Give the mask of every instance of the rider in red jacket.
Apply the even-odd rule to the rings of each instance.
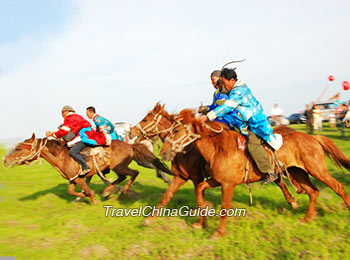
[[[79,135],[79,131],[84,128],[91,127],[90,123],[81,116],[77,114],[75,114],[75,110],[70,106],[67,105],[62,108],[62,115],[64,119],[64,123],[60,130],[53,132],[47,131],[46,134],[47,137],[54,136],[52,137],[59,138],[63,137],[71,131],[75,135],[73,139],[67,143],[68,147],[71,147],[69,151],[70,155],[81,165],[82,169],[79,175],[83,176],[92,171],[88,167],[83,157],[80,153],[81,150],[87,146],[87,145],[80,140]]]

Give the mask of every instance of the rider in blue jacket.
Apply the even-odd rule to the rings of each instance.
[[[224,68],[221,72],[220,79],[228,93],[228,99],[221,105],[217,107],[200,118],[203,122],[209,120],[214,120],[221,117],[229,123],[233,124],[236,122],[231,120],[230,113],[237,110],[242,120],[242,123],[239,127],[242,134],[248,134],[248,150],[252,158],[255,162],[261,172],[265,174],[265,178],[262,183],[263,184],[269,183],[277,179],[278,177],[274,171],[272,165],[262,144],[264,141],[268,143],[276,150],[281,146],[282,141],[280,137],[273,134],[273,130],[267,119],[260,102],[254,97],[251,91],[243,81],[237,79],[237,75],[234,69]]]

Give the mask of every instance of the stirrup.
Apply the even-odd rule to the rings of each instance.
[[[90,172],[91,172],[91,169],[89,168],[82,170],[79,172],[79,176],[82,177],[86,175]]]
[[[270,183],[278,179],[278,175],[274,172],[270,172],[272,173],[267,173],[265,178],[262,180],[261,185],[265,185]]]

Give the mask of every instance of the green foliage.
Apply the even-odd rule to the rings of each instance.
[[[71,202],[75,199],[67,194],[67,181],[61,178],[58,172],[45,162],[31,167],[19,166],[9,169],[0,166],[0,256],[16,256],[16,259],[191,259],[247,259],[344,259],[350,255],[350,246],[349,212],[340,197],[322,183],[313,179],[320,192],[317,205],[318,217],[314,222],[305,224],[299,221],[305,214],[309,198],[305,195],[297,195],[289,184],[292,195],[297,198],[300,205],[299,211],[295,211],[288,205],[279,189],[274,185],[262,186],[258,184],[252,184],[254,205],[249,207],[249,191],[243,184],[236,188],[233,200],[234,207],[247,209],[247,217],[230,218],[228,224],[228,232],[225,237],[213,241],[208,238],[218,227],[219,217],[209,218],[207,228],[203,230],[194,230],[190,227],[199,217],[161,217],[148,227],[141,226],[145,217],[104,217],[105,209],[102,205],[111,205],[115,208],[138,208],[139,206],[156,205],[168,186],[155,177],[155,171],[132,164],[132,168],[138,169],[140,174],[133,187],[133,192],[127,195],[114,194],[106,201],[100,197],[105,185],[95,176],[90,187],[96,192],[96,197],[99,202],[97,206],[92,206],[86,198],[81,202]],[[194,208],[196,204],[192,182],[187,182],[176,194],[167,207],[172,209],[187,205]],[[323,134],[333,139],[346,155],[350,155],[350,139],[340,140],[340,132],[325,125]],[[329,169],[332,175],[343,183],[349,195],[350,176],[344,174],[329,162]],[[211,202],[218,211],[221,205],[221,196],[220,187],[206,191],[206,198]],[[296,125],[297,130],[304,131],[305,125]],[[0,157],[4,156],[5,150],[1,149]],[[114,172],[107,176],[115,178]]]

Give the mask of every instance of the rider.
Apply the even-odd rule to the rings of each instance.
[[[198,110],[199,113],[206,114],[210,111],[215,108],[219,105],[222,105],[228,97],[225,93],[226,93],[226,90],[223,88],[222,87],[219,80],[221,71],[219,70],[214,70],[211,74],[210,79],[211,77],[211,83],[215,89],[215,91],[213,95],[213,101],[211,105],[205,106],[200,106]]]
[[[70,147],[69,154],[82,166],[82,171],[78,174],[81,176],[88,174],[91,170],[87,165],[83,157],[80,153],[82,149],[88,146],[80,140],[79,135],[79,131],[84,128],[91,127],[90,123],[81,116],[75,113],[75,110],[71,106],[67,105],[62,108],[62,115],[64,119],[63,126],[58,130],[54,132],[48,131],[46,132],[46,136],[49,137],[53,136],[55,138],[60,138],[66,136],[71,131],[74,135],[74,139],[66,144]]]
[[[119,139],[115,131],[114,132],[115,128],[114,125],[107,119],[97,114],[96,113],[96,109],[92,106],[91,106],[86,109],[86,114],[89,119],[92,119],[96,126],[96,131],[99,132],[103,132],[106,134],[106,138],[109,138],[110,135],[111,140],[114,140]]]
[[[200,106],[198,110],[199,113],[206,114],[214,109],[219,106],[225,103],[225,102],[228,98],[227,91],[223,86],[221,80],[220,82],[220,77],[221,71],[219,70],[214,70],[211,74],[211,83],[215,89],[215,91],[213,95],[213,101],[211,105],[205,106]],[[241,119],[236,109],[235,109],[230,112],[224,117],[219,117],[215,118],[215,121],[220,122],[225,124],[232,129],[235,127],[239,128],[241,124]]]
[[[242,134],[248,134],[248,149],[250,154],[260,171],[266,175],[261,184],[267,184],[277,179],[278,177],[276,173],[274,173],[273,167],[265,150],[262,144],[265,140],[274,148],[277,150],[281,144],[281,140],[278,140],[277,136],[272,134],[273,130],[267,119],[259,102],[253,95],[247,85],[242,80],[238,80],[235,69],[224,68],[221,73],[220,78],[225,88],[228,92],[228,98],[225,103],[217,107],[206,115],[199,118],[203,121],[213,120],[219,117],[227,118],[225,117],[236,108],[242,119],[242,123],[239,127]],[[226,119],[230,121],[231,117]]]

